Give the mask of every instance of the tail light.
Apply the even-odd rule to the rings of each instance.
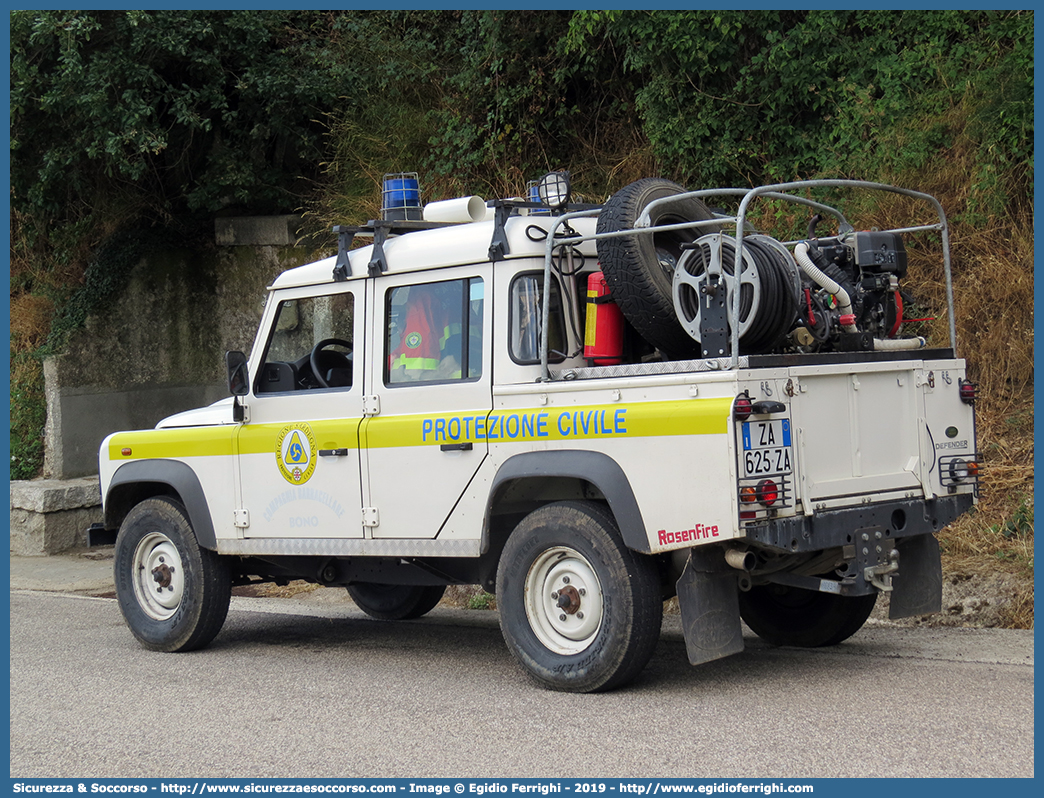
[[[978,453],[971,453],[958,456],[949,456],[940,458],[939,465],[941,483],[951,492],[955,492],[960,485],[971,485],[977,492],[982,467]]]
[[[763,479],[757,484],[756,491],[756,499],[763,505],[770,508],[779,498],[779,489],[776,483],[770,479]]]
[[[738,421],[745,421],[749,418],[753,411],[753,404],[751,399],[746,392],[737,396],[734,402],[733,409],[734,419]]]
[[[978,384],[961,378],[958,383],[958,387],[960,399],[965,403],[970,405],[974,404],[978,396]]]
[[[973,460],[967,460],[955,458],[949,462],[949,474],[951,479],[956,482],[962,482],[971,480],[977,478],[979,473],[979,463]]]

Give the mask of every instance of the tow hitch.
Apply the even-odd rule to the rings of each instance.
[[[893,548],[889,553],[887,563],[865,568],[864,573],[864,580],[883,592],[889,592],[893,591],[892,576],[899,571],[899,551]]]

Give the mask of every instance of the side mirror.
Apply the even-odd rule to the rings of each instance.
[[[234,396],[243,396],[249,394],[249,375],[246,355],[239,351],[228,351],[225,355],[225,361],[227,373],[228,386],[230,393]]]

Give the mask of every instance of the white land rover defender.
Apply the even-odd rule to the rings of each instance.
[[[946,220],[938,201],[918,192],[866,182],[820,181],[694,192],[652,177],[628,185],[600,206],[569,204],[568,174],[551,172],[540,184],[539,200],[449,200],[420,207],[413,177],[387,181],[405,200],[363,227],[340,227],[338,255],[283,272],[272,285],[252,353],[226,355],[231,398],[163,420],[154,430],[115,432],[99,450],[105,528],[116,530],[115,577],[120,607],[133,634],[149,649],[181,652],[207,646],[225,622],[232,585],[300,579],[346,589],[366,614],[388,620],[417,618],[433,608],[449,584],[478,584],[496,595],[504,639],[524,670],[546,687],[574,691],[608,690],[640,674],[658,642],[664,600],[677,594],[690,661],[701,664],[742,650],[741,618],[759,636],[776,645],[821,646],[841,643],[863,625],[881,592],[888,592],[892,618],[939,611],[942,596],[937,531],[975,504],[979,466],[975,442],[975,389],[957,356]],[[904,236],[920,233],[940,244],[949,304],[949,347],[928,349],[924,338],[902,336],[911,297],[899,286],[908,268]],[[928,219],[894,230],[856,230],[839,209],[807,198],[820,189],[889,191],[923,202]],[[783,242],[753,228],[747,217],[752,202],[791,203],[810,216],[806,239]],[[372,236],[368,246],[350,248],[355,236]]]

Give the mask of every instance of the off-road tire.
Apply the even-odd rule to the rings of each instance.
[[[141,502],[129,511],[120,528],[115,545],[114,574],[116,593],[121,611],[132,633],[144,647],[156,651],[181,652],[199,649],[208,645],[220,631],[227,615],[231,593],[231,577],[227,561],[215,552],[200,547],[184,506],[171,497],[152,497]]]
[[[604,505],[588,502],[559,502],[534,510],[519,523],[506,543],[498,567],[496,593],[502,633],[510,651],[530,677],[548,688],[572,692],[597,692],[617,688],[633,680],[644,669],[658,641],[662,617],[661,586],[655,560],[629,550],[623,543],[615,521]],[[564,607],[560,602],[568,595],[571,603]]]
[[[627,236],[597,240],[597,253],[611,296],[631,324],[644,339],[673,358],[701,357],[700,345],[684,331],[675,314],[672,289],[673,268],[660,262],[673,260],[675,268],[682,255],[681,244],[691,242],[703,235],[721,230],[719,224],[705,227],[646,235]],[[604,205],[597,222],[597,232],[602,233],[631,228],[646,206],[657,199],[685,192],[684,186],[659,178],[646,178],[630,184],[614,194]],[[699,199],[689,199],[652,211],[652,224],[669,224],[713,219],[713,215],[708,207]]]
[[[875,607],[877,592],[864,596],[843,596],[771,584],[753,587],[749,592],[739,592],[740,615],[747,626],[765,641],[777,646],[816,647],[836,645],[852,636],[863,626]]]
[[[446,590],[444,585],[434,586],[396,585],[373,583],[355,583],[346,588],[352,600],[368,615],[379,620],[407,620],[421,617],[430,611],[438,604]]]

